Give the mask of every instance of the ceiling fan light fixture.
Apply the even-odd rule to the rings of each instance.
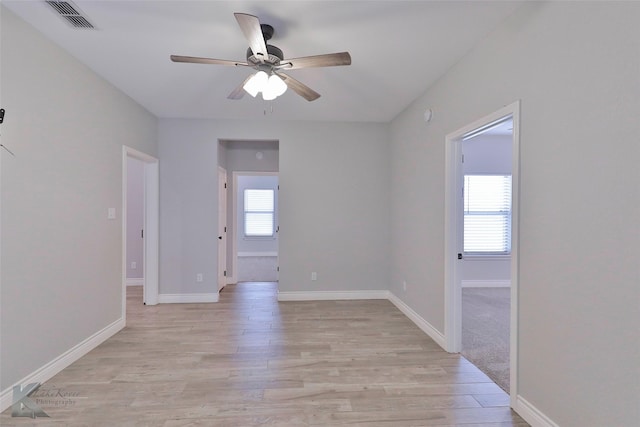
[[[242,83],[234,88],[226,98],[232,100],[238,100],[242,98],[245,92],[255,98],[260,91],[263,95],[263,99],[272,100],[283,94],[289,86],[298,95],[309,101],[314,101],[320,97],[319,93],[289,75],[284,73],[283,69],[289,70],[304,68],[327,67],[351,65],[351,57],[349,52],[342,52],[286,59],[282,50],[275,46],[266,43],[272,38],[274,31],[273,27],[267,24],[261,24],[258,17],[245,13],[234,13],[236,20],[249,44],[246,54],[246,62],[210,58],[174,55],[170,55],[171,61],[176,62],[250,67],[256,70],[256,74],[250,76]],[[60,0],[55,0],[56,4]]]
[[[267,85],[269,77],[265,71],[259,71],[255,74],[244,84],[243,89],[253,97],[254,97]]]
[[[264,100],[272,100],[285,93],[287,89],[287,85],[280,77],[273,73],[268,79],[267,83],[262,91]]]

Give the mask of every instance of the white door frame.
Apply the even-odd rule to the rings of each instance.
[[[461,242],[462,238],[458,225],[459,217],[462,210],[462,181],[461,144],[463,137],[473,131],[511,116],[513,120],[512,163],[512,203],[511,294],[510,329],[510,395],[512,408],[516,404],[518,369],[518,311],[519,245],[519,165],[520,161],[519,148],[520,101],[516,101],[446,136],[445,205],[445,345],[448,352],[459,353],[461,348],[462,312],[462,300],[460,266],[456,255],[462,252]]]
[[[126,219],[127,205],[127,161],[129,157],[137,159],[144,163],[144,217],[143,228],[144,232],[143,267],[143,300],[146,305],[158,305],[159,253],[159,159],[124,145],[122,152],[123,157],[122,190],[122,318],[126,320],[126,283],[127,259],[126,255],[127,237],[127,223]]]
[[[228,195],[227,176],[227,172],[225,168],[218,166],[218,232],[219,236],[218,253],[218,292],[227,285],[227,278],[225,272],[227,270],[227,251],[228,247],[227,234],[228,227],[227,210]]]

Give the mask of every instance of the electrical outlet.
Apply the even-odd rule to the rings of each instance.
[[[407,289],[407,282],[405,281],[404,280],[402,284],[403,286],[403,291],[406,291]]]
[[[202,273],[198,273],[196,277],[196,282],[199,282],[197,283],[203,282],[203,275]]]
[[[137,263],[136,261],[132,261],[131,264],[131,269],[136,269],[137,267]]]
[[[317,279],[317,272],[312,272],[311,275],[311,279],[312,281],[316,281]]]

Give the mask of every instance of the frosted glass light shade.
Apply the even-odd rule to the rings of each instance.
[[[268,85],[269,78],[266,72],[262,71],[259,71],[251,77],[245,84],[242,88],[253,97],[254,97]]]
[[[264,101],[265,100],[272,100],[283,94],[286,91],[287,87],[286,83],[278,76],[273,73],[268,79],[266,87],[262,91]]]

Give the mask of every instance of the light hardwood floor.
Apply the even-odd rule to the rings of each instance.
[[[355,301],[277,302],[277,289],[274,283],[242,283],[225,287],[217,304],[166,304],[146,307],[141,304],[141,287],[129,288],[127,300],[127,327],[43,385],[38,392],[40,406],[51,418],[12,418],[10,409],[0,416],[0,425],[33,426],[288,426],[431,426],[500,427],[529,425],[508,408],[508,396],[486,376],[461,356],[446,353],[387,300]]]

